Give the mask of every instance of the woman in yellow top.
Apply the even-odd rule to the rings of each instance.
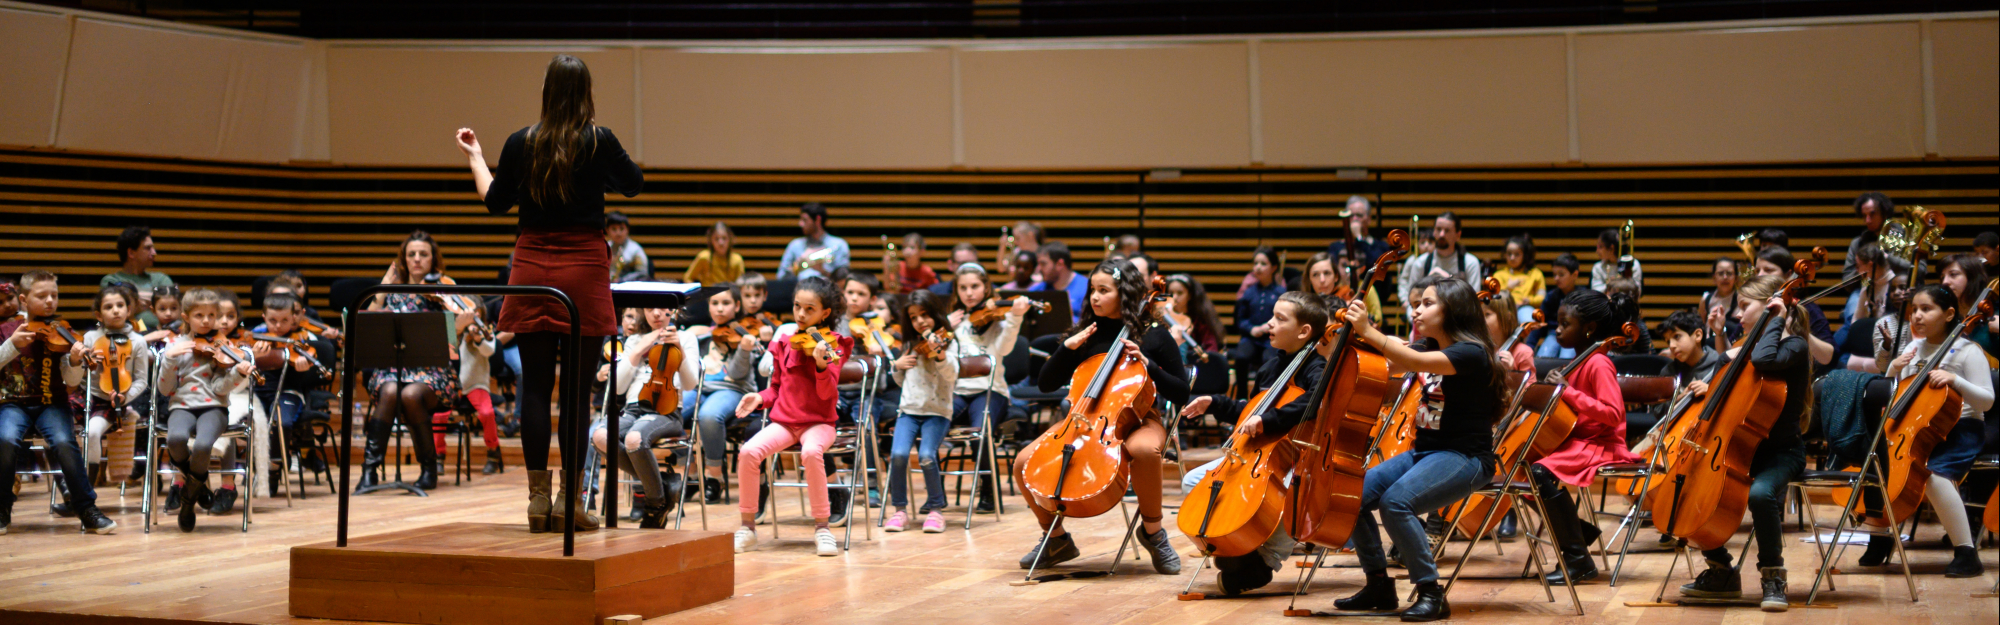
[[[724,222],[717,222],[706,232],[707,249],[700,251],[684,274],[684,281],[710,285],[734,282],[745,272],[745,265],[742,257],[733,250],[733,232]]]
[[[1506,242],[1504,265],[1492,274],[1511,295],[1514,301],[1518,303],[1517,318],[1519,322],[1527,322],[1543,302],[1547,287],[1543,274],[1535,265],[1535,248],[1530,236],[1525,233],[1511,238]]]

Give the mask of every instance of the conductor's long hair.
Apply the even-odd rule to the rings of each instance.
[[[592,93],[592,81],[588,68],[579,58],[560,53],[548,65],[542,91],[542,108],[539,122],[526,138],[530,156],[529,175],[525,185],[529,197],[540,206],[562,205],[570,201],[575,193],[591,191],[571,189],[572,174],[578,161],[596,147],[592,123],[595,114]],[[586,148],[586,133],[592,134]]]

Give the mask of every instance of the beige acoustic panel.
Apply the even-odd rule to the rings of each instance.
[[[1250,163],[1247,44],[1228,43],[1047,50],[965,50],[960,57],[964,144],[967,164],[976,168],[1241,166]]]
[[[507,136],[539,121],[541,85],[556,50],[449,49],[416,47],[352,47],[333,45],[328,47],[327,88],[330,153],[335,163],[371,165],[396,164],[453,165],[466,163],[452,140],[457,128],[470,127],[477,133],[489,164],[497,164]],[[637,158],[633,126],[632,52],[628,49],[562,50],[582,60],[591,71],[597,122],[611,130]]]
[[[0,9],[0,84],[5,93],[0,99],[0,144],[19,145],[48,145],[51,118],[55,113],[56,97],[68,35],[67,19],[59,15]]]
[[[300,103],[304,62],[303,44],[271,42],[80,19],[77,23],[65,85],[57,143],[60,147],[152,155],[276,162],[291,158]]]
[[[774,53],[649,50],[642,53],[644,132],[650,161],[657,166],[764,169],[943,168],[952,165],[950,51],[912,48],[866,53]]]
[[[1933,65],[1940,155],[1951,157],[2000,155],[2000,21],[1989,20],[1941,21],[1932,23]]]
[[[1919,30],[1916,23],[1898,23],[1677,32],[1582,35],[1576,38],[1579,129],[1583,160],[1591,163],[1796,161],[1922,157],[1924,149]]]
[[[1265,163],[1275,165],[1546,163],[1568,161],[1565,45],[1562,36],[1267,42],[1260,46],[1259,59]]]

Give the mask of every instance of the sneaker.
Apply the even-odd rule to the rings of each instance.
[[[1071,534],[1066,533],[1062,535],[1047,539],[1045,548],[1040,540],[1031,545],[1029,552],[1020,559],[1020,568],[1025,569],[1050,567],[1080,557],[1080,553]],[[1042,550],[1041,557],[1037,563],[1038,549]]]
[[[175,513],[180,509],[184,491],[184,485],[177,483],[170,487],[163,505],[163,511],[170,514]]]
[[[82,530],[87,533],[96,534],[111,534],[117,526],[116,522],[102,514],[101,510],[96,505],[88,505],[79,510],[78,515],[82,523]]]
[[[848,521],[852,496],[851,492],[845,489],[839,489],[829,488],[828,497],[830,513],[827,524],[831,527],[844,527]]]
[[[825,558],[840,555],[840,547],[830,528],[817,528],[815,532],[815,539],[817,555]]]
[[[1174,575],[1180,572],[1181,565],[1178,553],[1172,545],[1164,526],[1159,532],[1151,534],[1145,534],[1143,528],[1140,529],[1142,536],[1140,541],[1143,549],[1148,552],[1157,573],[1164,575]]]
[[[213,515],[224,515],[230,513],[233,509],[237,494],[236,488],[226,488],[216,489],[212,498],[212,503],[208,508],[208,512]]]
[[[1787,588],[1786,570],[1782,567],[1759,568],[1762,575],[1762,599],[1760,605],[1761,609],[1766,612],[1784,612],[1788,610],[1789,606],[1786,594]]]
[[[905,530],[908,518],[908,513],[902,510],[896,510],[885,522],[883,528],[885,532],[901,532]]]
[[[945,531],[946,521],[941,512],[934,510],[927,514],[923,526],[924,533],[941,533]]]
[[[1248,591],[1257,589],[1269,584],[1273,576],[1273,570],[1263,562],[1261,557],[1251,553],[1249,556],[1221,557],[1216,559],[1217,576],[1216,583],[1219,590],[1226,596],[1236,596]]]
[[[1684,585],[1680,589],[1681,594],[1689,597],[1711,599],[1737,599],[1742,597],[1741,577],[1739,572],[1733,569],[1729,563],[1712,560],[1707,560],[1708,568],[1698,575],[1694,582]]]
[[[749,527],[739,527],[734,534],[734,552],[739,554],[747,552],[757,544],[758,540],[755,530]]]

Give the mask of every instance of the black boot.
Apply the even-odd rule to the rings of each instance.
[[[1966,578],[1983,576],[1984,571],[1983,564],[1980,559],[1977,547],[1965,546],[1954,546],[1954,556],[1947,568],[1945,574],[1946,578]]]
[[[1065,534],[1047,539],[1045,548],[1040,541],[1031,546],[1030,551],[1020,559],[1020,569],[1036,569],[1050,567],[1080,557],[1080,553],[1071,534]],[[1036,557],[1038,553],[1037,549],[1041,549],[1039,563]]]
[[[643,511],[639,521],[639,526],[643,529],[663,529],[672,506],[671,497],[650,498],[642,497],[638,500]]]
[[[843,527],[849,521],[849,501],[853,498],[850,489],[828,487],[828,497],[830,512],[828,523],[830,527]]]
[[[1272,580],[1273,572],[1265,563],[1261,555],[1254,553],[1241,556],[1227,556],[1215,558],[1217,573],[1216,584],[1225,596],[1233,596],[1265,586]]]
[[[712,477],[705,477],[703,481],[704,485],[704,493],[705,503],[710,504],[721,504],[724,500],[724,495],[720,480]]]
[[[1410,607],[1401,613],[1401,622],[1425,622],[1441,620],[1450,618],[1450,609],[1442,586],[1433,581],[1415,586],[1417,597]]]
[[[183,502],[185,490],[183,484],[173,484],[168,490],[164,502],[162,510],[166,513],[177,513]]]
[[[443,461],[442,455],[438,453],[434,436],[420,434],[410,437],[415,440],[413,445],[418,463],[421,468],[419,476],[415,484],[421,490],[428,491],[436,489]],[[429,427],[409,427],[409,432],[429,432]],[[429,426],[428,419],[424,419],[422,425]]]
[[[193,531],[195,527],[197,510],[201,506],[200,501],[204,496],[207,488],[204,480],[196,480],[190,477],[185,494],[178,513],[178,526],[184,533]]]
[[[392,429],[386,421],[367,420],[364,426],[365,436],[363,460],[361,468],[361,475],[357,484],[357,489],[370,487],[383,481],[383,469],[387,448],[387,439]]]
[[[482,469],[482,475],[493,475],[504,470],[502,451],[498,448],[487,449],[485,466]]]
[[[55,502],[50,504],[50,514],[60,517],[71,518],[77,517],[77,513],[70,504],[70,493],[65,479],[57,475],[53,483],[60,495]]]
[[[996,512],[995,498],[993,489],[993,482],[991,476],[979,476],[976,482],[974,513],[989,514]]]
[[[1886,536],[1870,536],[1869,543],[1866,550],[1859,558],[1857,562],[1858,566],[1873,567],[1883,566],[1893,552],[1894,546],[1893,539]]]
[[[1335,600],[1334,605],[1337,610],[1348,611],[1387,611],[1397,609],[1399,600],[1394,580],[1386,574],[1379,575],[1367,575],[1364,587],[1357,593],[1349,597]]]
[[[1571,552],[1566,549],[1562,556],[1569,576],[1567,580],[1563,577],[1564,570],[1557,570],[1547,573],[1545,577],[1548,584],[1558,586],[1566,585],[1569,581],[1580,583],[1598,578],[1599,573],[1595,559],[1585,550],[1578,552]]]
[[[1519,531],[1517,518],[1515,512],[1511,508],[1502,519],[1496,530],[1496,539],[1503,541],[1511,541],[1519,536]]]

